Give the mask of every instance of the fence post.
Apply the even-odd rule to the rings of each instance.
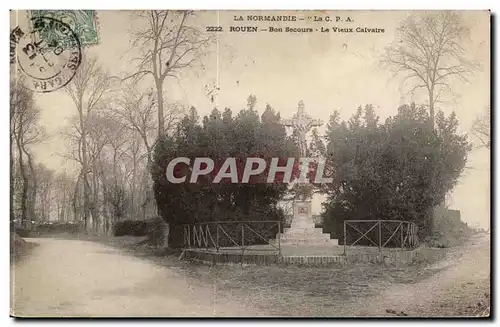
[[[346,257],[346,222],[344,219],[344,254]]]
[[[379,254],[380,260],[379,258],[379,263],[384,263],[384,258],[382,250],[382,220],[379,219],[379,227],[378,225],[379,233]]]
[[[416,244],[416,225],[412,224],[411,227],[412,227],[411,240],[410,247],[413,248]]]
[[[378,221],[379,225],[378,227],[379,233],[378,233],[379,235],[379,250],[381,253],[382,237],[381,225],[382,221],[380,220]]]
[[[205,236],[205,244],[207,250],[209,247],[209,242],[208,238],[210,233],[209,226],[207,223],[205,226],[206,227]]]
[[[220,249],[219,240],[219,224],[216,224],[216,245],[217,253],[219,253],[219,247]]]
[[[401,238],[401,248],[404,249],[404,243],[403,245],[404,239],[404,223],[401,223],[401,232],[400,230]]]
[[[241,243],[242,247],[242,251],[244,251],[244,224],[245,223],[241,222],[241,235],[242,239]]]
[[[242,243],[241,261],[240,260],[241,268],[243,268],[243,264],[244,250],[244,224],[245,223],[241,222],[241,228],[242,240],[241,245]]]
[[[279,220],[278,225],[278,234],[277,238],[278,244],[278,253],[280,257],[281,255],[281,248],[280,243],[281,227],[281,223]]]

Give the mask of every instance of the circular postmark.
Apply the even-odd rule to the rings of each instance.
[[[59,20],[48,17],[33,17],[31,20],[32,26],[31,30],[24,32],[18,26],[10,34],[11,52],[11,63],[18,65],[19,77],[25,87],[33,91],[38,92],[45,93],[54,91],[68,84],[75,75],[81,63],[82,57],[80,42],[75,32],[71,29],[69,25]]]

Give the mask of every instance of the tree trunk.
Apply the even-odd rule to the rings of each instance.
[[[18,135],[16,138],[16,142],[18,150],[18,161],[19,167],[23,181],[23,187],[21,197],[21,225],[26,228],[28,227],[27,212],[27,208],[28,186],[28,177],[27,177],[24,165],[23,154],[21,143]]]
[[[134,217],[139,215],[139,211],[137,207],[135,199],[136,185],[137,165],[137,152],[134,152],[133,156],[133,160],[132,181],[131,190],[130,203],[131,209],[133,212]]]
[[[90,187],[88,179],[88,166],[87,157],[86,134],[86,130],[85,126],[82,106],[80,101],[79,111],[79,115],[81,134],[81,145],[82,165],[84,196],[84,227],[86,231],[88,227],[88,219],[90,215],[90,207],[89,209],[90,201]]]
[[[28,159],[28,165],[30,169],[31,175],[32,185],[29,200],[28,206],[27,204],[28,213],[29,211],[30,220],[34,220],[36,216],[35,213],[35,207],[37,196],[37,191],[38,185],[36,176],[36,172],[33,165],[33,161],[32,157],[23,145],[20,146],[22,146],[22,150],[26,155]]]
[[[74,215],[73,219],[76,221],[78,216],[77,203],[78,191],[78,187],[82,178],[83,172],[79,172],[81,173],[78,175],[73,194],[73,200],[72,198],[73,206],[73,215]],[[83,226],[86,230],[86,225]],[[84,223],[85,224],[85,221]]]
[[[115,218],[115,220],[117,220],[119,213],[120,209],[119,206],[120,204],[119,199],[120,195],[118,191],[117,170],[117,149],[113,147],[113,187],[112,191],[113,207],[113,215]]]
[[[434,104],[433,90],[432,89],[429,93],[429,111],[431,128],[434,129],[434,121],[435,117]]]
[[[104,218],[105,224],[105,234],[107,235],[109,234],[111,217],[112,215],[109,211],[109,191],[107,183],[103,180],[102,185],[104,197],[103,199],[103,203],[102,210]],[[101,175],[103,175],[102,171],[102,167],[101,170]]]
[[[14,167],[15,167],[14,163],[13,142],[13,138],[12,136],[13,132],[11,132],[10,135],[10,150],[9,148],[10,154],[10,206],[10,223],[12,223],[14,219],[15,221],[14,206],[14,184],[15,178]],[[12,126],[11,129],[12,131]]]
[[[162,137],[165,133],[164,128],[165,123],[164,122],[163,94],[162,83],[158,80],[156,83],[158,102],[158,138]]]
[[[84,206],[83,210],[83,214],[84,226],[87,231],[88,227],[88,223],[90,215],[90,185],[88,179],[87,173],[84,172],[83,177],[84,200],[83,205]]]
[[[64,221],[63,218],[63,209],[62,211],[64,200],[62,199],[61,203],[58,201],[56,201],[57,211],[57,221],[61,222]]]
[[[96,165],[93,165],[92,170],[94,172],[92,176],[92,201],[90,204],[90,210],[92,218],[92,222],[93,230],[94,232],[99,233],[100,231],[100,220],[98,208],[99,196],[99,184],[97,178],[97,170],[95,166]]]

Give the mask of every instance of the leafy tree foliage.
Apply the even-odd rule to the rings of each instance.
[[[344,220],[394,219],[415,222],[419,228],[419,236],[423,237],[429,234],[432,226],[433,209],[443,201],[446,194],[454,188],[466,163],[467,155],[471,148],[466,136],[457,134],[458,121],[454,112],[447,117],[440,110],[436,115],[435,131],[428,122],[429,115],[425,108],[413,104],[401,106],[396,116],[390,117],[382,125],[372,106],[359,107],[356,114],[347,121],[340,121],[337,111],[331,116],[326,132],[327,152],[335,151],[329,169],[334,171],[334,182],[323,190],[327,195],[328,199],[324,206],[323,216],[326,229],[341,239]]]
[[[170,226],[169,246],[178,247],[182,245],[182,225],[199,222],[216,221],[284,220],[284,215],[277,204],[287,191],[287,185],[280,183],[266,183],[258,182],[245,184],[231,183],[230,179],[222,179],[219,184],[212,183],[212,179],[224,161],[229,157],[237,157],[238,172],[242,171],[243,166],[248,157],[259,157],[269,162],[272,157],[289,158],[297,152],[292,139],[287,137],[283,126],[279,122],[280,116],[269,104],[260,118],[255,108],[257,99],[250,95],[247,108],[234,115],[230,108],[225,108],[222,112],[214,108],[210,115],[203,117],[201,124],[196,111],[193,107],[179,125],[176,133],[172,136],[165,136],[158,141],[154,151],[152,172],[155,195],[159,213]],[[215,161],[214,174],[199,177],[197,183],[189,183],[192,165],[196,157],[208,157]],[[172,184],[166,180],[166,169],[169,162],[176,157],[190,157],[191,165],[178,164],[174,173],[177,177],[186,176],[186,183]],[[275,237],[276,231],[270,231],[269,237]],[[270,226],[261,225],[262,231]]]

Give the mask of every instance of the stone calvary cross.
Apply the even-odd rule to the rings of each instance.
[[[304,111],[304,103],[301,99],[298,104],[298,109],[296,114],[290,119],[285,119],[281,120],[281,124],[287,127],[292,127],[292,129],[298,133],[299,139],[299,145],[300,157],[307,157],[307,147],[306,134],[314,127],[322,126],[323,122],[318,119],[314,119],[307,115]]]
[[[338,245],[338,239],[330,239],[330,235],[323,233],[321,228],[315,228],[315,224],[312,217],[312,200],[310,196],[307,198],[295,199],[293,203],[293,216],[290,228],[285,228],[284,233],[278,233],[276,240],[272,240],[278,244],[289,245],[315,246],[318,245]],[[285,119],[281,120],[281,124],[287,127],[292,127],[292,129],[298,133],[299,139],[299,145],[300,157],[304,158],[307,157],[307,147],[306,134],[314,127],[320,126],[324,123],[318,119],[313,119],[304,112],[304,102],[301,100],[298,105],[298,112],[290,119]]]

